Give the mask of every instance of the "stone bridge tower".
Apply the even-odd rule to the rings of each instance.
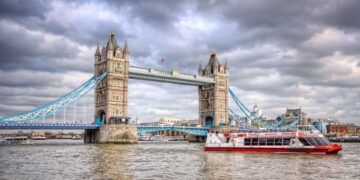
[[[107,77],[98,84],[95,90],[95,117],[96,123],[107,124],[119,124],[123,122],[128,121],[128,83],[129,75],[128,77],[129,65],[129,51],[128,46],[126,41],[123,49],[119,46],[116,40],[114,32],[111,32],[107,43],[106,48],[104,47],[100,50],[99,44],[96,50],[95,57],[95,77],[100,75],[104,72],[108,72]]]
[[[227,63],[223,65],[219,63],[215,50],[212,50],[209,61],[204,70],[200,64],[198,71],[198,75],[212,77],[215,79],[215,84],[211,84],[200,86],[198,90],[199,96],[199,116],[202,122],[202,125],[207,127],[214,126],[225,125],[229,124],[228,113],[228,89],[229,73],[229,69]]]

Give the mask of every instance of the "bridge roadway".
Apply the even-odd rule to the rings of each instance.
[[[101,126],[100,125],[94,124],[65,124],[61,123],[51,124],[46,124],[38,123],[40,124],[28,123],[0,123],[0,130],[13,130],[17,129],[42,130],[56,130],[54,129],[63,130],[78,130],[93,129],[97,129]],[[151,126],[137,125],[137,134],[141,135],[142,134],[160,131],[165,130],[171,130],[183,132],[190,134],[201,136],[206,136],[208,131],[208,128],[204,127],[199,127],[177,126]]]

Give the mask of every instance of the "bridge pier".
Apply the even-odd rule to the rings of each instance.
[[[96,136],[96,132],[97,134],[98,130],[90,129],[85,129],[84,140],[85,143],[94,143],[96,142],[96,138],[95,138]]]
[[[128,144],[133,144],[137,143],[137,129],[135,125],[117,124],[109,124],[107,125],[102,125],[96,130],[85,130],[84,141],[86,143],[109,143]]]

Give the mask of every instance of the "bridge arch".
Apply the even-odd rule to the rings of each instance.
[[[98,125],[102,124],[106,124],[106,114],[104,110],[99,110],[97,113],[96,124],[100,124]]]
[[[205,119],[205,127],[212,127],[214,122],[214,118],[211,116],[207,116]]]

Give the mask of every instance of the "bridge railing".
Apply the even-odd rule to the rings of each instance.
[[[51,124],[29,123],[0,123],[0,129],[95,129],[99,128],[99,125],[91,124],[73,124],[61,123]]]

